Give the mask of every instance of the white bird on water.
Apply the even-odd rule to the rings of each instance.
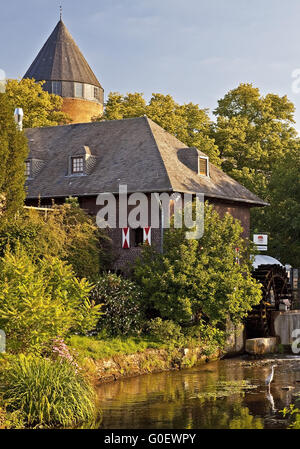
[[[273,379],[274,375],[274,369],[276,365],[272,365],[272,370],[268,377],[266,378],[265,382],[266,386],[268,386],[269,387],[269,391],[270,391],[270,385]]]

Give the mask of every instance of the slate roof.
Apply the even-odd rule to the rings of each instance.
[[[57,24],[52,33],[42,48],[24,76],[24,78],[33,78],[38,81],[44,80],[47,81],[70,81],[91,84],[95,86],[102,87],[87,62],[62,20],[60,20]]]
[[[205,177],[198,175],[194,160],[198,161],[198,154],[204,154],[193,148],[189,148],[152,121],[146,117],[128,119],[66,125],[62,126],[29,129],[25,130],[29,141],[30,153],[30,158],[46,161],[40,171],[32,180],[27,180],[27,198],[36,198],[40,195],[43,198],[65,197],[70,195],[79,196],[96,195],[102,192],[118,192],[119,184],[126,184],[129,192],[177,192],[204,193],[205,197],[241,202],[254,206],[264,206],[266,203],[212,164],[210,164],[210,177]],[[88,146],[96,161],[90,174],[78,176],[68,176],[68,162],[70,157],[80,153],[84,146]]]

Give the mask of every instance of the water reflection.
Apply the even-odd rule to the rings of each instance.
[[[229,428],[234,429],[281,428],[287,425],[279,411],[292,402],[292,395],[300,391],[300,384],[296,382],[300,379],[300,359],[282,358],[276,360],[277,365],[270,391],[264,385],[265,379],[270,371],[270,361],[250,361],[239,359],[225,360],[186,370],[147,375],[107,384],[100,386],[98,391],[100,397],[103,414],[102,428],[161,428],[183,428],[190,429],[194,428],[205,429]],[[231,395],[214,398],[214,392],[220,392],[220,384],[245,381],[255,388],[238,391],[236,388]],[[282,390],[283,387],[291,387],[291,390]]]

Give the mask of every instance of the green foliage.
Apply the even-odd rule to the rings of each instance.
[[[181,327],[177,324],[170,320],[163,320],[158,317],[157,318],[150,320],[148,324],[148,333],[152,336],[157,340],[161,342],[167,342],[174,341],[180,342],[178,341],[184,337],[181,331]]]
[[[250,84],[240,84],[237,88],[230,91],[218,102],[218,106],[214,112],[217,117],[217,121],[212,134],[218,146],[222,160],[222,169],[258,195],[266,197],[269,177],[275,164],[294,147],[297,134],[293,125],[294,121],[293,114],[295,109],[293,103],[288,100],[286,96],[280,97],[274,94],[261,95],[259,89],[254,87]]]
[[[96,412],[96,404],[94,391],[81,374],[75,371],[73,366],[66,362],[56,361],[34,357],[21,355],[14,359],[6,370],[2,374],[1,395],[7,411],[11,413],[18,412],[22,417],[25,427],[70,427],[94,419]]]
[[[293,404],[289,404],[291,405],[288,407],[286,407],[282,410],[281,411],[283,415],[284,418],[288,418],[291,422],[289,428],[294,429],[300,429],[300,409]]]
[[[143,289],[147,307],[157,310],[162,318],[170,319],[182,325],[192,320],[196,323],[203,321],[211,326],[225,328],[227,317],[235,323],[243,319],[254,305],[259,303],[262,295],[260,285],[251,277],[251,263],[249,255],[250,249],[241,236],[242,230],[240,223],[227,213],[222,220],[218,213],[210,206],[206,204],[205,211],[204,236],[199,240],[185,239],[185,229],[170,229],[165,232],[163,255],[157,253],[150,247],[144,248],[142,258],[136,263],[135,272],[135,278]],[[236,263],[236,248],[239,249],[240,264]]]
[[[216,352],[224,347],[226,338],[226,331],[221,329],[204,322],[202,319],[200,322],[192,326],[189,326],[182,329],[186,342],[188,342],[187,346],[199,346],[202,348],[202,352],[208,356],[216,353]]]
[[[256,229],[263,229],[269,232],[270,236],[269,241],[269,254],[280,260],[283,264],[288,263],[295,267],[300,267],[300,163],[300,146],[299,149],[290,152],[275,166],[270,178],[268,194],[270,203],[270,207],[267,208],[257,216],[254,222]]]
[[[8,350],[14,352],[26,352],[39,350],[54,337],[67,335],[70,331],[86,332],[94,328],[100,316],[100,306],[95,306],[90,302],[89,297],[91,286],[85,279],[77,280],[71,267],[57,258],[48,256],[34,262],[24,249],[18,248],[15,254],[8,250],[0,261],[0,328],[6,332]]]
[[[141,306],[141,292],[138,286],[131,281],[115,274],[109,273],[104,275],[99,279],[91,293],[91,298],[95,303],[104,305],[103,309],[104,313],[98,324],[98,329],[105,328],[110,335],[123,335],[123,336],[140,332],[144,322]]]
[[[42,213],[35,210],[28,210],[22,214],[7,221],[3,221],[0,227],[0,255],[3,255],[8,243],[13,251],[17,244],[21,244],[33,257],[38,258],[47,255],[58,257],[70,263],[78,277],[85,277],[92,282],[97,279],[101,270],[105,269],[110,260],[110,242],[105,231],[99,229],[93,219],[73,201],[60,206],[55,206],[48,212],[46,216]]]
[[[14,110],[13,106],[9,101],[6,94],[0,94],[0,157],[1,161],[0,168],[0,222],[3,220],[4,216],[9,217],[13,216],[22,208],[25,197],[25,191],[24,187],[25,179],[25,167],[24,163],[28,153],[27,141],[24,133],[17,130],[14,120]]]
[[[24,128],[28,128],[60,125],[68,123],[71,121],[70,117],[62,111],[63,100],[60,96],[53,94],[49,94],[47,91],[43,90],[44,81],[35,82],[35,79],[28,79],[16,80],[12,79],[7,81],[6,88],[6,95],[11,102],[17,107],[22,107],[24,113],[23,124]]]
[[[296,266],[300,264],[299,232],[299,166],[300,148],[293,116],[295,109],[293,103],[288,100],[286,96],[280,97],[274,94],[261,95],[259,89],[254,87],[250,84],[242,84],[228,93],[219,102],[218,108],[214,112],[217,117],[217,122],[213,129],[212,135],[218,146],[222,160],[222,169],[246,187],[269,202],[271,207],[252,211],[252,229],[256,232],[269,232],[270,236],[269,254],[278,258],[284,263],[288,262]]]
[[[210,135],[211,122],[208,115],[207,110],[199,108],[199,105],[191,103],[180,105],[169,95],[164,95],[157,93],[153,94],[147,105],[142,93],[130,93],[125,96],[117,92],[111,92],[108,97],[104,113],[98,120],[111,120],[138,117],[146,115],[155,122],[187,145],[196,147],[207,154],[210,158],[212,163],[220,165],[219,152],[213,140]]]
[[[84,358],[91,358],[95,360],[100,360],[104,358],[108,358],[118,354],[131,354],[144,351],[150,348],[158,348],[164,346],[156,341],[154,341],[149,337],[113,337],[107,336],[105,337],[100,334],[98,337],[90,337],[74,335],[69,337],[68,343],[71,348],[76,351],[77,357],[81,360]]]

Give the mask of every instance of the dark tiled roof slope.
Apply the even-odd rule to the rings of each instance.
[[[197,150],[189,148],[146,117],[108,121],[51,127],[27,129],[26,134],[29,141],[30,157],[46,161],[41,170],[35,178],[27,181],[27,198],[45,197],[50,198],[73,195],[77,196],[94,195],[103,192],[118,192],[119,184],[126,184],[129,192],[139,191],[144,192],[166,191],[200,193],[204,193],[206,197],[242,202],[260,206],[266,205],[266,203],[216,167],[210,164],[210,177],[199,176],[196,169],[190,168],[185,158]],[[96,162],[90,175],[76,176],[68,176],[68,159],[82,150],[83,146],[88,146],[92,155],[96,157]]]
[[[53,80],[60,81],[69,81],[85,83],[100,87],[102,87],[82,54],[62,20],[60,20],[24,76],[24,78],[33,78],[38,81],[44,80],[49,81]]]

